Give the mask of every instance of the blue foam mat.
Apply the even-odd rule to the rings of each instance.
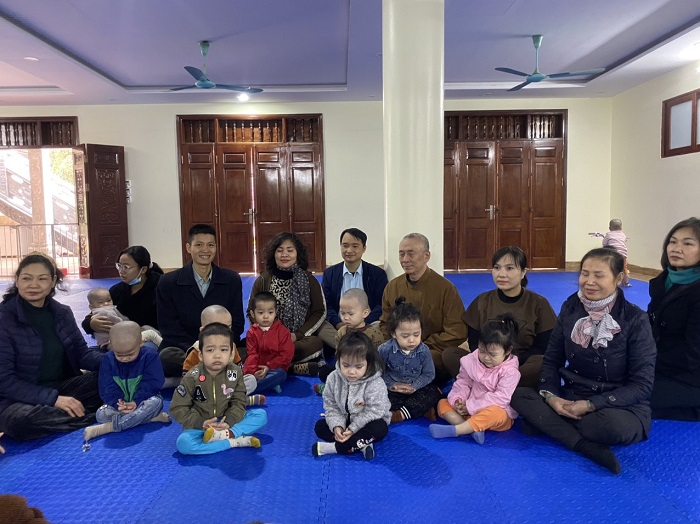
[[[520,432],[519,425],[504,433],[488,432],[483,447],[468,438],[434,440],[429,434],[426,419],[392,425],[386,439],[376,445],[377,458],[369,463],[360,455],[312,457],[313,427],[322,410],[322,400],[312,392],[313,379],[292,377],[281,395],[270,394],[266,407],[269,423],[260,433],[261,449],[235,449],[208,456],[183,456],[174,449],[180,425],[155,423],[93,439],[90,451],[82,452],[82,431],[27,443],[4,439],[9,453],[0,459],[0,492],[23,494],[33,506],[41,507],[51,522],[82,523],[109,522],[193,522],[201,519],[239,523],[258,521],[274,523],[427,522],[460,522],[465,521],[529,523],[552,522],[700,522],[700,424],[654,420],[651,440],[633,446],[616,448],[623,471],[618,477],[543,437],[527,437]]]

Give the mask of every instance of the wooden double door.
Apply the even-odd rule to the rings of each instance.
[[[526,251],[531,268],[564,268],[565,185],[563,139],[529,140],[462,141],[447,143],[445,150],[444,175],[444,268],[453,270],[484,269],[491,267],[491,256],[500,247],[511,245],[518,246]]]
[[[259,272],[265,266],[263,250],[267,241],[281,231],[293,231],[301,237],[308,250],[310,271],[322,271],[325,266],[325,244],[323,198],[323,182],[319,143],[272,144],[268,143],[182,144],[181,189],[181,211],[184,260],[188,258],[184,245],[187,240],[187,231],[194,224],[202,223],[214,226],[218,232],[217,265],[245,273]]]

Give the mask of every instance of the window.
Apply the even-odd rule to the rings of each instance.
[[[697,140],[700,135],[700,118],[698,118],[698,98],[700,94],[700,89],[665,101],[662,108],[662,157],[667,157],[691,153],[700,152],[700,145]]]

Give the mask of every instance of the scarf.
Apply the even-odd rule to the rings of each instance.
[[[281,304],[280,321],[292,332],[297,332],[306,321],[311,302],[309,279],[305,271],[296,264],[288,269],[277,268],[274,277],[292,281],[289,289],[289,293],[285,301]]]
[[[669,267],[665,281],[665,291],[667,291],[674,285],[685,285],[690,284],[700,279],[700,267],[695,267],[683,270],[674,270]]]
[[[586,349],[593,338],[592,348],[607,347],[608,341],[612,340],[613,336],[621,331],[619,324],[614,320],[610,313],[617,297],[617,290],[613,294],[606,298],[598,301],[587,300],[580,289],[577,294],[588,315],[588,316],[580,318],[575,324],[571,334],[571,340]]]

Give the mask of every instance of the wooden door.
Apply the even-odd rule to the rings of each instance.
[[[253,150],[252,144],[218,144],[216,150],[217,157],[216,170],[216,208],[218,212],[218,226],[219,246],[218,253],[221,266],[228,268],[235,268],[237,272],[255,273],[255,247],[253,225]]]
[[[198,143],[196,144],[182,144],[181,149],[181,194],[180,201],[182,222],[181,227],[183,262],[188,262],[190,258],[184,245],[188,242],[188,231],[193,224],[207,224],[217,229],[218,223],[214,147],[213,143]],[[220,246],[218,246],[217,254],[214,261],[219,266]]]
[[[264,248],[268,241],[278,233],[290,230],[290,219],[291,215],[288,182],[289,178],[286,173],[286,148],[282,145],[255,144],[254,149],[255,161],[253,166],[254,182],[256,244],[258,251],[258,271],[265,268],[264,253]]]
[[[457,143],[452,142],[445,145],[444,154],[444,204],[443,208],[444,250],[444,268],[458,269],[458,259],[457,246],[459,245],[458,232],[459,206],[458,208],[459,185],[459,148]]]
[[[129,246],[126,196],[124,150],[122,146],[84,144],[80,146],[84,153],[82,165],[78,163],[75,167],[76,171],[83,170],[80,178],[84,184],[85,210],[86,216],[82,220],[87,222],[87,246],[85,246],[89,270],[85,271],[92,278],[112,278],[116,276],[115,264],[121,251]]]
[[[460,160],[458,205],[459,211],[459,228],[457,241],[458,265],[457,269],[481,269],[489,267],[495,241],[496,167],[495,155],[496,143],[492,141],[484,142],[463,142],[459,144]]]
[[[528,254],[530,265],[534,268],[560,268],[565,266],[565,248],[564,221],[565,207],[564,200],[563,139],[553,139],[551,140],[537,140],[532,143],[532,172],[530,192],[531,210],[531,242]]]
[[[290,230],[296,233],[303,241],[308,251],[309,270],[319,272],[324,271],[325,238],[324,231],[322,227],[324,214],[323,187],[323,177],[321,172],[320,153],[320,146],[316,143],[292,144],[288,146],[287,157],[287,171],[289,183],[290,199]]]
[[[496,217],[496,234],[494,251],[506,246],[519,246],[527,252],[529,247],[530,195],[529,189],[530,165],[530,141],[524,140],[500,140],[497,145]]]

